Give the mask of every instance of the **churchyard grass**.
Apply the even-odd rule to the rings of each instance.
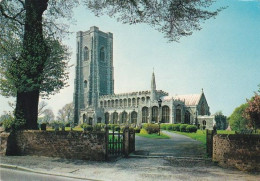
[[[206,130],[197,130],[197,132],[195,133],[179,132],[177,131],[170,131],[172,132],[183,135],[187,136],[193,139],[201,142],[205,145],[206,145]]]
[[[235,134],[235,131],[221,130],[217,130],[217,134]]]

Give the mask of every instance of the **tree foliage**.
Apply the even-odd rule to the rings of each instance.
[[[247,100],[248,107],[244,110],[244,113],[243,115],[248,121],[249,119],[248,126],[255,129],[260,128],[260,95],[259,95],[256,93],[254,97],[253,97],[249,100]]]
[[[103,14],[107,14],[111,17],[116,17],[118,21],[131,24],[144,23],[148,24],[160,32],[170,41],[178,41],[182,37],[191,35],[194,30],[200,30],[201,28],[200,24],[206,20],[210,18],[215,17],[221,9],[218,9],[214,11],[209,11],[209,7],[211,6],[214,1],[212,0],[123,0],[83,0],[88,7],[93,12],[98,16]]]
[[[54,121],[55,117],[54,113],[53,113],[52,109],[48,109],[50,108],[46,109],[45,109],[42,114],[43,116],[44,117],[40,117],[38,122],[43,123],[49,123]]]
[[[230,126],[232,130],[236,131],[240,131],[247,128],[247,127],[249,120],[243,117],[243,113],[248,106],[248,103],[244,103],[246,104],[243,104],[236,108],[228,119],[229,123]]]

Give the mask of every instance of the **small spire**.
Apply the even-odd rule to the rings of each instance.
[[[204,93],[203,88],[202,89],[202,93]]]

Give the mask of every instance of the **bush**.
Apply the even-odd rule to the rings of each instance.
[[[144,129],[148,132],[148,134],[158,133],[159,131],[159,125],[157,124],[147,124]]]
[[[175,124],[174,127],[174,131],[180,131],[180,128],[181,124]]]
[[[18,120],[13,117],[12,115],[8,114],[6,115],[5,116],[1,118],[3,126],[5,130],[6,131],[17,130],[22,129],[26,122],[26,121],[22,119],[23,120]]]
[[[93,131],[93,127],[90,125],[87,124],[83,125],[84,132],[85,131]]]
[[[197,126],[193,125],[189,125],[186,127],[186,131],[190,133],[194,133],[192,132],[196,133],[197,131]]]
[[[114,128],[115,131],[120,131],[120,126],[118,125],[117,124]]]
[[[189,125],[185,124],[181,124],[180,127],[180,131],[182,132],[186,132],[186,127]]]
[[[141,129],[138,127],[133,129],[135,130],[135,133],[140,133]]]
[[[167,130],[173,130],[173,124],[168,124],[167,126]]]
[[[145,129],[141,129],[140,132],[140,134],[148,134],[148,133]]]
[[[70,122],[65,122],[65,127],[70,127]]]
[[[161,124],[161,129],[166,130],[167,130],[167,125],[169,124]]]
[[[93,130],[96,131],[101,131],[101,125],[97,124],[93,126]]]

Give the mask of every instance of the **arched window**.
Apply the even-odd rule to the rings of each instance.
[[[115,107],[118,107],[118,100],[116,98],[115,103]]]
[[[110,100],[108,100],[108,107],[112,106],[110,104]]]
[[[84,80],[84,88],[87,88],[87,80]]]
[[[137,105],[141,104],[140,103],[140,98],[138,96],[137,101]]]
[[[107,111],[105,114],[105,124],[108,124],[109,122],[109,113]]]
[[[153,122],[157,123],[158,121],[158,107],[154,106],[153,108],[152,106],[152,122]]]
[[[90,117],[88,123],[90,125],[92,125],[93,118]]]
[[[89,60],[89,51],[87,47],[84,47],[84,60],[87,61]]]
[[[190,124],[190,113],[191,112],[187,111],[185,113],[185,124]]]
[[[169,123],[170,119],[170,110],[168,106],[163,106],[162,109],[162,122],[165,123]]]
[[[111,103],[111,107],[114,107],[114,100],[112,100]]]
[[[84,113],[83,115],[83,123],[86,123],[87,121],[87,117]]]
[[[206,121],[204,120],[202,121],[203,127],[202,127],[204,131],[206,128]]]
[[[131,107],[131,99],[129,97],[128,102],[128,107]]]
[[[98,117],[97,122],[97,123],[101,123],[102,122],[102,118],[100,117]]]
[[[121,99],[120,98],[119,103],[120,105],[118,106],[123,107],[123,100]]]
[[[127,122],[127,113],[124,111],[122,114],[122,122],[120,123],[124,123],[123,124]]]
[[[123,101],[124,107],[127,107],[127,99],[124,99]]]
[[[132,106],[136,106],[136,99],[134,97],[132,100]]]
[[[137,112],[133,111],[131,114],[131,124],[136,124],[137,122]]]
[[[116,112],[114,112],[112,116],[112,124],[117,124],[118,122],[118,113]]]
[[[105,50],[103,46],[100,50],[100,61],[105,61]]]
[[[142,123],[148,123],[148,107],[143,107],[142,110]]]
[[[179,106],[176,110],[176,121],[177,123],[181,123],[181,109]]]
[[[103,101],[100,101],[100,107],[103,107]]]
[[[107,105],[107,101],[104,101],[104,106],[106,109]]]

